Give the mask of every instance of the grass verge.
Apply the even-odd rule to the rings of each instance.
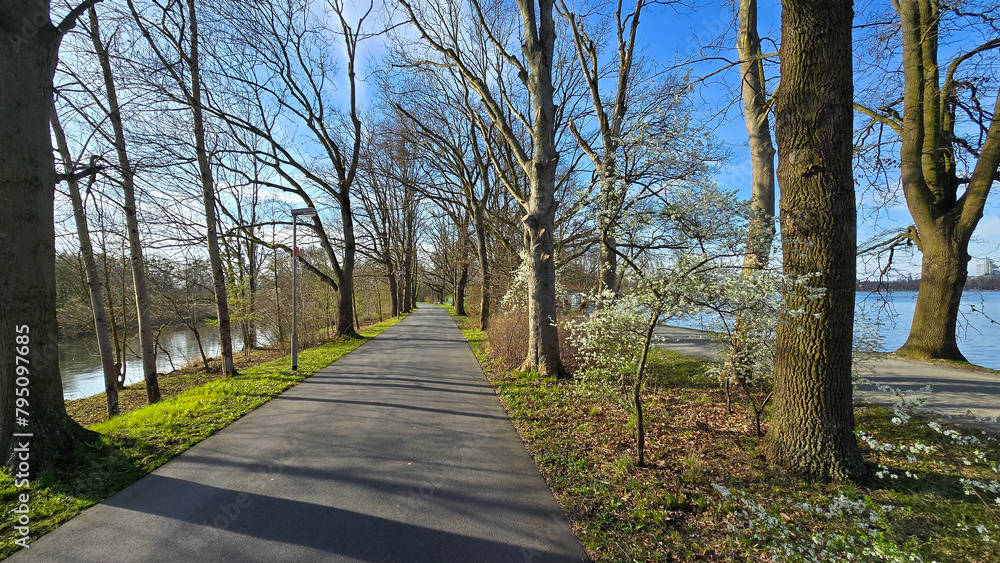
[[[186,389],[159,403],[125,413],[109,421],[91,424],[87,427],[102,435],[95,443],[79,445],[63,462],[58,469],[40,473],[27,490],[15,487],[13,478],[6,474],[0,475],[0,509],[6,517],[0,530],[0,560],[16,551],[14,511],[19,493],[29,492],[30,537],[32,541],[89,507],[128,485],[165,462],[255,409],[277,395],[401,321],[401,316],[370,326],[360,331],[362,338],[343,338],[299,352],[299,372],[291,372],[288,358],[284,357],[244,369],[235,377],[214,379]],[[185,376],[187,383],[199,383],[197,374]]]
[[[705,361],[663,350],[653,350],[646,394],[648,467],[634,465],[634,427],[628,406],[618,397],[592,393],[572,381],[539,378],[536,374],[494,369],[485,333],[474,328],[474,320],[456,317],[538,467],[570,519],[575,532],[594,561],[938,561],[983,562],[1000,561],[1000,507],[994,494],[967,494],[962,479],[989,482],[999,477],[1000,443],[992,434],[943,424],[936,431],[918,418],[901,425],[891,423],[892,411],[878,406],[858,405],[858,426],[868,438],[860,440],[873,473],[881,474],[866,485],[809,483],[791,478],[764,461],[748,410],[738,402],[730,414],[716,382],[704,374]],[[962,445],[944,435],[953,430],[967,436]]]

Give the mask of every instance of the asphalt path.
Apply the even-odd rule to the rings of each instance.
[[[404,321],[123,490],[32,543],[9,559],[15,562],[301,562],[322,561],[449,562],[586,561],[586,555],[504,411],[466,341],[446,312],[438,307],[421,307]]]
[[[873,383],[859,386],[856,398],[874,403],[893,404],[899,400],[893,392],[880,390],[878,384],[910,392],[907,399],[924,399],[923,405],[915,410],[960,422],[1000,430],[1000,374],[994,371],[972,366],[962,367],[938,363],[913,361],[889,357],[862,363],[862,375]],[[657,346],[705,359],[716,360],[720,345],[713,342],[706,332],[687,328],[663,326],[656,329]],[[932,386],[929,392],[917,393],[927,385]]]

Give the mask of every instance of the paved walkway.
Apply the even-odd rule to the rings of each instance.
[[[932,392],[913,396],[927,399],[921,410],[960,421],[979,424],[968,413],[981,417],[989,417],[995,420],[984,425],[1000,430],[1000,424],[996,420],[1000,415],[1000,375],[993,371],[893,358],[887,358],[863,364],[873,373],[865,376],[875,382],[906,390],[916,390],[928,385],[932,386]],[[685,328],[664,326],[657,329],[658,345],[685,354],[712,360],[717,359],[718,345],[712,342],[706,332]],[[890,405],[897,400],[894,394],[878,390],[873,384],[859,387],[858,399]]]
[[[398,325],[148,475],[15,554],[10,561],[79,562],[323,562],[327,561],[446,562],[586,561],[586,555],[519,438],[465,340],[445,311],[437,307],[422,307]]]

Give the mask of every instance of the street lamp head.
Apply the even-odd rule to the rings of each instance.
[[[291,212],[292,217],[313,217],[317,215],[317,210],[313,207],[307,207],[303,208],[292,209]]]

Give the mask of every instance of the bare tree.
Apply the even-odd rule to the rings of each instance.
[[[959,307],[967,278],[970,240],[983,214],[992,185],[1000,179],[1000,90],[994,93],[993,111],[988,111],[990,99],[982,100],[997,88],[978,83],[991,66],[996,74],[995,51],[1000,48],[995,10],[972,3],[952,4],[934,0],[899,0],[892,3],[899,20],[891,21],[901,38],[897,40],[894,31],[886,51],[895,54],[900,43],[903,83],[893,90],[892,81],[878,80],[878,88],[886,100],[875,108],[856,103],[855,109],[872,120],[861,136],[888,128],[899,137],[899,177],[906,203],[915,226],[907,229],[889,243],[912,242],[922,254],[920,285],[908,339],[896,354],[921,359],[939,358],[965,361],[956,341]],[[947,65],[940,63],[939,43],[951,40],[941,36],[948,23],[958,37],[978,28],[986,38],[982,43],[958,51]],[[874,145],[873,162],[884,163],[883,142]],[[962,70],[985,56],[988,65],[963,74]],[[902,103],[902,117],[896,108]]]
[[[107,47],[102,40],[96,8],[92,5],[88,11],[90,22],[90,38],[101,68],[107,101],[108,120],[112,125],[124,203],[123,208],[129,245],[129,254],[138,321],[139,343],[147,400],[149,404],[159,402],[161,398],[158,381],[152,321],[150,317],[150,300],[146,278],[146,265],[139,233],[135,180],[135,170],[131,163],[126,143],[122,114]]]
[[[243,59],[240,65],[218,64],[214,72],[218,80],[229,83],[224,92],[228,102],[222,104],[219,96],[211,103],[212,111],[226,121],[230,128],[255,135],[265,146],[264,150],[247,143],[243,148],[262,165],[274,171],[279,181],[262,183],[266,187],[296,195],[308,206],[315,207],[313,188],[318,188],[320,198],[331,198],[339,210],[340,231],[336,240],[325,226],[321,214],[312,219],[312,227],[332,267],[333,276],[325,275],[320,268],[299,257],[303,265],[339,293],[337,333],[355,336],[353,277],[357,251],[352,199],[363,141],[363,130],[357,95],[357,51],[361,42],[372,36],[365,27],[373,11],[373,5],[369,3],[355,20],[349,20],[345,5],[338,0],[328,0],[324,5],[335,24],[332,29],[317,18],[309,1],[294,0],[280,5],[229,6],[227,11],[220,7],[220,13],[233,35],[227,39],[225,55],[217,45],[216,49],[226,60]],[[345,112],[339,112],[330,98],[335,86],[331,69],[337,67],[328,40],[329,35],[338,35],[346,52],[347,107]],[[278,125],[279,119],[289,119],[302,129],[299,137],[290,136],[288,127]],[[303,138],[319,152],[313,154],[301,144]]]
[[[67,184],[72,205],[81,255],[86,274],[86,279],[104,378],[108,418],[120,414],[118,391],[118,371],[115,364],[102,288],[92,243],[83,199],[80,193],[76,162],[71,153],[57,113],[54,107],[50,120],[52,130],[63,167],[63,175]],[[90,164],[91,184],[96,174],[96,158],[92,158]]]
[[[744,119],[748,135],[751,169],[751,194],[750,203],[752,210],[749,225],[743,265],[745,275],[749,277],[768,266],[775,232],[774,218],[775,208],[774,146],[772,141],[769,117],[770,107],[764,71],[764,61],[758,29],[757,0],[740,0],[737,31],[737,47],[740,63],[741,91]],[[739,372],[747,369],[740,360],[746,353],[745,339],[752,321],[741,312],[736,317],[726,364],[729,372],[724,381],[728,408],[730,404],[730,381],[747,382],[748,374]],[[760,403],[747,391],[756,416],[758,434],[760,434],[760,416],[771,395]],[[740,386],[747,390],[746,384]]]
[[[136,23],[167,76],[180,93],[180,101],[190,109],[195,143],[195,151],[201,183],[209,259],[212,270],[222,356],[222,372],[226,377],[236,374],[233,358],[232,340],[228,301],[228,294],[218,235],[216,201],[216,191],[210,157],[206,142],[204,109],[202,101],[203,91],[201,67],[200,38],[196,0],[168,0],[164,5],[154,1],[155,9],[159,16],[144,16],[136,7],[133,0],[128,0],[128,6]],[[161,40],[154,36],[154,32],[170,47],[170,52],[161,47]]]
[[[411,125],[402,129],[402,133],[418,150],[418,159],[428,171],[429,180],[415,185],[420,192],[453,220],[461,233],[472,230],[477,255],[481,279],[479,314],[480,328],[484,330],[489,326],[491,306],[491,265],[489,255],[488,206],[494,195],[496,179],[486,153],[489,148],[482,136],[491,132],[487,122],[469,97],[471,93],[467,84],[451,72],[417,66],[407,68],[406,86],[396,89],[388,80],[384,87],[393,99],[394,109]],[[464,300],[456,299],[456,311],[465,315]],[[465,284],[460,284],[457,291],[464,296]],[[463,273],[467,284],[469,260]]]

